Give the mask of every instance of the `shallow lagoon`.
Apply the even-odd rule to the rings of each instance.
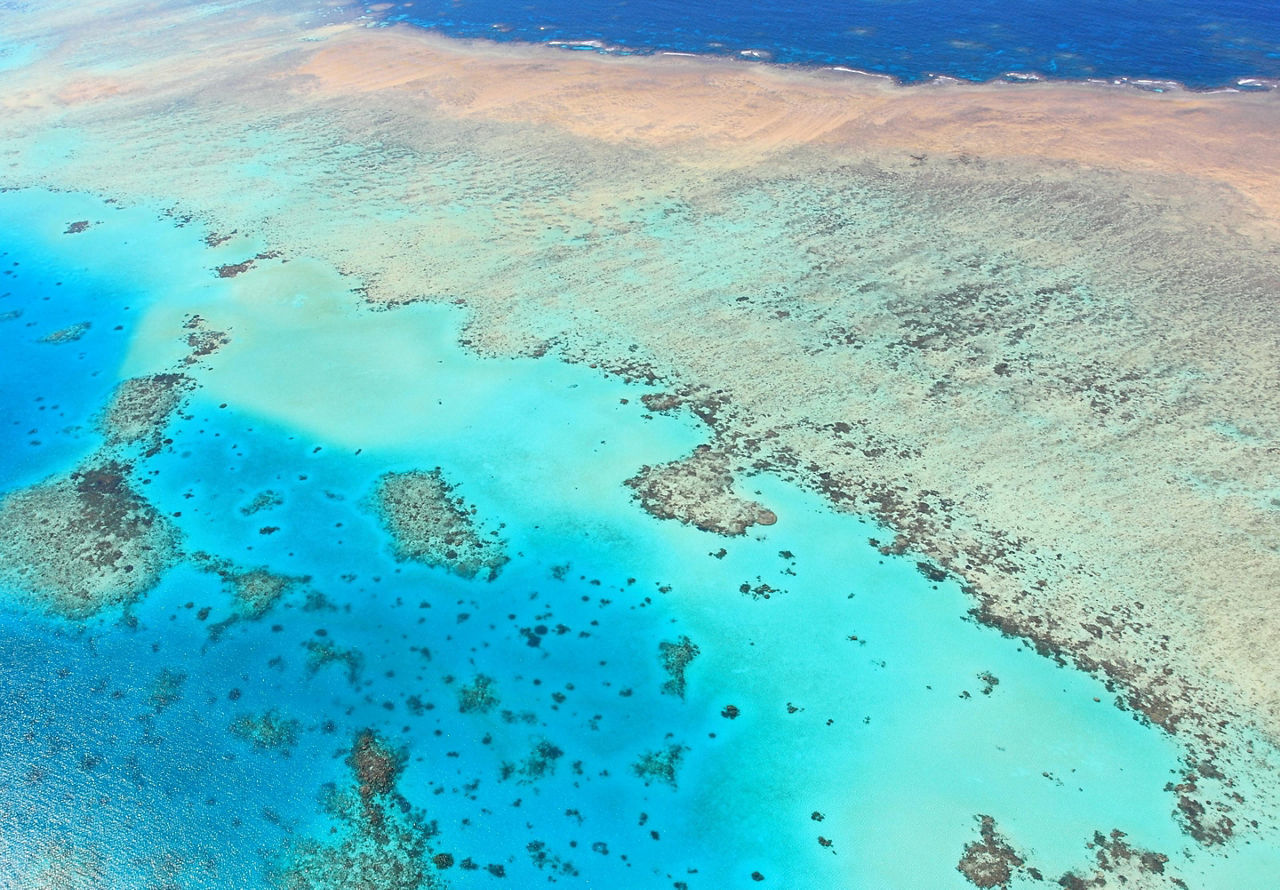
[[[316,805],[325,783],[350,783],[345,758],[356,733],[369,727],[408,755],[398,792],[439,825],[429,847],[477,865],[441,870],[449,884],[489,883],[497,864],[514,887],[557,880],[606,886],[753,886],[753,870],[774,886],[966,886],[955,865],[988,813],[1005,839],[1047,877],[1089,872],[1093,832],[1123,829],[1132,845],[1169,854],[1171,870],[1226,886],[1258,886],[1270,863],[1198,855],[1173,818],[1178,749],[1113,705],[1104,687],[970,621],[957,581],[932,582],[909,557],[885,557],[867,541],[885,533],[765,475],[738,484],[777,514],[777,524],[728,539],[646,515],[622,483],[642,467],[687,455],[704,437],[696,419],[647,414],[639,396],[653,390],[550,359],[481,359],[459,348],[462,311],[442,304],[376,311],[361,306],[352,282],[312,261],[269,259],[230,279],[212,270],[270,246],[241,240],[209,248],[208,230],[147,208],[118,208],[85,196],[26,191],[0,194],[7,262],[21,262],[0,311],[23,310],[0,327],[7,355],[2,392],[18,423],[7,424],[3,484],[12,489],[68,469],[101,444],[92,422],[117,380],[170,368],[182,358],[183,321],[196,313],[231,342],[190,370],[202,387],[169,426],[164,451],[134,465],[139,490],[180,528],[187,559],[133,607],[75,626],[5,601],[3,690],[3,735],[5,853],[29,878],[62,848],[84,851],[76,885],[261,886],[302,838],[328,838],[332,824]],[[512,557],[492,583],[396,559],[368,498],[384,472],[438,467]],[[197,554],[301,580],[261,618],[247,618]],[[257,747],[231,727],[268,713],[297,727],[288,743]],[[659,646],[687,638],[699,649],[685,671],[684,697],[670,693]],[[489,676],[497,702],[462,712],[463,690]],[[41,336],[89,320],[81,340],[40,344]],[[636,775],[646,753],[671,766],[671,774]],[[24,444],[28,420],[42,444]],[[1254,844],[1262,861],[1277,847]]]

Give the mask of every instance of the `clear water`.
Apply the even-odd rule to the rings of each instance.
[[[351,835],[319,805],[327,787],[351,787],[346,756],[357,733],[371,728],[408,758],[397,790],[439,826],[429,850],[456,858],[440,875],[451,886],[501,886],[697,887],[799,887],[968,887],[955,865],[983,813],[995,814],[1002,835],[1050,878],[1091,867],[1093,833],[1122,828],[1134,846],[1162,851],[1192,887],[1267,888],[1280,870],[1280,844],[1269,826],[1223,857],[1194,846],[1173,816],[1180,750],[1115,706],[1104,687],[974,623],[956,581],[930,582],[909,558],[885,557],[867,541],[886,534],[764,474],[738,484],[778,514],[778,524],[729,540],[646,515],[622,483],[644,465],[681,458],[709,436],[694,417],[649,416],[639,399],[649,389],[550,359],[481,359],[458,346],[464,314],[443,304],[377,312],[361,306],[353,282],[321,262],[265,260],[235,279],[210,271],[271,247],[246,236],[209,248],[206,231],[147,206],[117,206],[86,195],[29,190],[0,192],[0,491],[17,490],[73,468],[104,444],[95,421],[119,380],[172,368],[184,356],[183,320],[197,313],[232,342],[194,369],[200,388],[164,433],[171,442],[134,466],[134,486],[179,529],[188,555],[136,604],[77,625],[28,607],[17,589],[0,594],[0,887],[265,887],[294,863],[299,845]],[[1280,76],[1280,12],[1267,2],[930,4],[909,0],[798,6],[644,3],[514,4],[469,0],[394,6],[377,14],[458,35],[578,45],[627,52],[743,53],[784,63],[851,66],[914,82],[938,74],[980,81],[1024,71],[1065,78],[1171,79],[1202,89]],[[369,500],[382,473],[437,467],[505,540],[512,559],[492,582],[396,559]],[[218,576],[200,570],[197,552],[305,580],[258,620],[244,619]],[[263,160],[240,170],[247,204],[287,202],[295,192],[260,188],[287,176],[262,135]],[[234,730],[238,720],[268,714],[297,724],[296,736],[281,748],[257,748]],[[660,646],[686,637],[698,645],[683,698],[666,693]],[[635,774],[640,757],[679,750],[674,786]],[[461,690],[485,675],[501,702],[486,714],[460,710]],[[32,49],[0,43],[0,72],[31,60]],[[309,662],[318,642],[352,654],[351,662]],[[78,137],[69,131],[32,154],[75,153]],[[649,231],[698,243],[664,212]],[[80,338],[54,344],[41,338],[88,322]],[[690,278],[725,274],[691,255]],[[739,592],[762,582],[778,591],[765,600]],[[306,886],[346,887],[340,870]],[[556,749],[537,776],[530,752]],[[246,512],[268,490],[279,503]],[[297,191],[312,191],[300,164]]]
[[[207,552],[240,565],[309,578],[262,617],[209,631],[235,612],[229,593],[192,559],[174,568],[127,615],[111,611],[79,628],[8,603],[0,617],[0,814],[8,887],[30,886],[50,863],[75,863],[85,886],[263,887],[301,838],[331,839],[345,832],[316,803],[325,784],[351,785],[344,759],[356,733],[371,728],[408,755],[398,791],[440,826],[430,848],[480,865],[441,872],[452,886],[489,885],[498,864],[512,887],[559,882],[606,887],[753,887],[752,871],[787,887],[962,887],[958,853],[977,836],[976,813],[998,813],[1001,833],[1053,877],[1088,865],[1092,833],[1122,827],[1135,845],[1169,852],[1180,873],[1222,886],[1252,886],[1279,866],[1275,845],[1257,845],[1225,861],[1190,850],[1163,789],[1179,768],[1177,748],[1118,709],[1102,686],[966,619],[969,603],[954,582],[931,583],[908,558],[884,557],[866,541],[879,531],[765,475],[745,480],[745,492],[777,511],[778,524],[730,540],[648,516],[621,484],[642,465],[679,458],[706,437],[697,420],[646,415],[639,386],[548,359],[483,360],[458,347],[461,312],[438,304],[377,313],[353,298],[353,283],[318,263],[266,261],[236,279],[216,279],[210,269],[256,245],[204,246],[205,232],[143,208],[119,209],[84,196],[21,190],[0,194],[7,276],[0,308],[23,313],[1,324],[5,410],[4,486],[24,486],[70,466],[101,444],[91,422],[116,380],[169,367],[178,355],[182,320],[194,312],[233,340],[195,373],[202,387],[165,433],[173,442],[135,467],[136,486],[181,529],[186,553]],[[492,583],[397,560],[367,501],[377,478],[386,471],[439,467],[507,542],[512,560]],[[268,713],[299,723],[293,745],[260,750],[230,730],[238,718]],[[665,692],[659,644],[686,636],[698,646],[683,699]],[[681,749],[675,784],[645,783],[632,767],[642,755]],[[460,687],[490,676],[501,704],[487,713],[460,711]],[[307,664],[316,640],[359,654],[359,663]],[[85,320],[93,325],[74,343],[38,343],[46,333]],[[544,741],[561,752],[540,777],[522,766]],[[256,494],[270,490],[280,503],[246,515]],[[741,594],[743,582],[779,590],[766,600]],[[81,234],[62,233],[77,218],[95,221]]]

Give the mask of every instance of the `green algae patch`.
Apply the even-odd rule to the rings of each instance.
[[[702,444],[690,455],[680,460],[660,465],[643,467],[637,475],[626,482],[645,511],[660,519],[674,519],[705,531],[727,536],[742,535],[752,525],[772,525],[778,517],[762,504],[738,496],[733,489],[733,478],[727,455]]]
[[[132,603],[152,588],[178,556],[178,531],[129,485],[130,465],[108,459],[9,493],[0,502],[0,582],[17,589],[50,611],[71,619],[84,619],[109,608]]]
[[[684,754],[689,748],[680,744],[672,743],[661,749],[643,753],[632,765],[632,772],[642,780],[646,786],[656,782],[668,785],[675,790],[677,786],[677,773]]]
[[[257,749],[277,751],[287,754],[296,745],[301,727],[299,720],[282,717],[274,708],[261,714],[254,715],[248,714],[235,718],[228,727],[231,734],[251,744]]]
[[[357,736],[345,761],[353,780],[344,788],[329,788],[322,796],[323,811],[337,824],[325,843],[309,837],[291,843],[272,876],[272,884],[280,890],[424,890],[446,886],[436,872],[453,864],[451,854],[433,854],[428,843],[437,829],[397,791],[397,782],[408,758],[403,751],[392,747],[373,730],[362,730]]]
[[[465,578],[484,577],[492,582],[508,560],[505,541],[494,530],[486,532],[478,521],[476,507],[453,495],[454,487],[445,480],[440,468],[429,471],[390,472],[379,478],[373,497],[373,506],[383,525],[393,538],[396,558],[402,561],[412,560],[432,566],[439,566]]]
[[[126,379],[117,386],[107,406],[98,419],[98,426],[110,445],[146,444],[146,455],[157,454],[163,444],[162,435],[169,418],[184,402],[187,396],[196,386],[195,379],[179,373],[162,373]]]
[[[488,713],[501,702],[495,690],[495,681],[490,677],[482,674],[477,676],[471,684],[462,686],[459,693],[459,712],[464,713]]]
[[[686,670],[688,666],[700,652],[700,648],[687,637],[683,635],[675,642],[663,641],[659,643],[659,651],[663,669],[669,675],[669,679],[663,683],[662,692],[684,699],[687,684],[686,677]]]
[[[192,554],[192,560],[204,570],[217,575],[234,597],[236,605],[236,617],[253,620],[261,617],[286,595],[311,580],[310,576],[290,576],[274,572],[265,566],[242,568],[229,560],[218,558],[202,551]]]

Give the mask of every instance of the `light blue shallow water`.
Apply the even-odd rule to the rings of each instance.
[[[91,422],[117,379],[165,369],[180,352],[181,320],[195,312],[233,341],[194,372],[203,387],[166,432],[172,443],[135,467],[136,487],[181,529],[185,550],[307,579],[264,616],[209,631],[236,610],[218,578],[185,561],[124,615],[111,611],[81,627],[33,612],[6,596],[0,622],[0,826],[12,886],[39,873],[44,859],[81,862],[85,886],[260,887],[298,839],[343,836],[316,805],[324,784],[350,785],[345,758],[356,732],[371,728],[408,755],[399,791],[439,825],[430,847],[480,866],[442,871],[452,886],[490,885],[499,864],[510,887],[559,882],[601,887],[754,887],[753,870],[777,887],[965,887],[955,865],[983,813],[1048,876],[1085,867],[1092,833],[1119,828],[1206,886],[1251,886],[1280,867],[1274,844],[1262,843],[1227,860],[1198,854],[1173,819],[1177,748],[1115,707],[1102,686],[965,619],[969,603],[953,581],[932,584],[909,559],[882,557],[866,540],[882,532],[764,475],[744,481],[745,491],[777,512],[778,524],[729,540],[645,515],[622,483],[641,466],[686,455],[706,434],[692,418],[647,417],[635,386],[548,359],[482,360],[457,347],[461,313],[444,305],[375,312],[359,307],[348,281],[314,263],[269,261],[233,280],[211,274],[234,249],[205,247],[205,232],[141,208],[119,210],[90,197],[28,191],[0,193],[5,275],[0,348],[21,358],[0,368],[6,423],[0,481],[12,489],[68,469],[102,443]],[[396,559],[367,501],[385,471],[439,467],[489,528],[501,524],[512,560],[491,583]],[[295,745],[259,750],[229,730],[236,718],[269,712],[299,724]],[[698,645],[684,698],[664,693],[659,644],[687,637]],[[632,767],[644,753],[680,750],[676,784],[644,783]],[[488,675],[501,702],[489,713],[460,711],[460,688]],[[359,654],[355,662],[308,665],[316,642]],[[37,343],[45,334],[87,320],[92,327],[76,342]],[[526,765],[537,747],[558,751],[538,777]],[[245,513],[262,491],[278,493],[278,505]],[[741,584],[775,588],[770,599],[743,596]],[[69,221],[91,220],[86,232],[62,234]]]

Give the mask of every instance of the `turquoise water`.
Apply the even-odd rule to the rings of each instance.
[[[967,887],[955,866],[982,813],[1046,877],[1089,870],[1093,832],[1123,829],[1133,845],[1169,854],[1171,869],[1206,886],[1260,886],[1280,865],[1273,842],[1217,858],[1196,851],[1173,817],[1179,751],[1166,737],[1114,707],[1104,687],[970,621],[957,581],[931,582],[910,557],[885,557],[867,542],[886,533],[765,475],[739,481],[740,491],[776,511],[778,523],[727,539],[646,515],[623,483],[641,467],[685,456],[709,434],[694,417],[649,416],[639,398],[650,389],[549,359],[481,359],[458,346],[464,313],[444,304],[375,311],[360,305],[353,281],[315,261],[267,259],[232,279],[212,270],[268,248],[243,236],[209,248],[208,230],[144,207],[121,208],[81,194],[0,192],[5,274],[0,327],[5,418],[0,484],[14,490],[73,467],[103,445],[94,421],[118,380],[173,368],[186,353],[183,323],[196,314],[231,343],[186,369],[201,386],[165,429],[166,447],[133,465],[134,488],[179,528],[186,557],[136,603],[77,624],[41,613],[8,589],[0,619],[0,780],[6,886],[31,886],[51,868],[78,868],[64,886],[258,887],[288,875],[307,839],[329,842],[353,831],[318,806],[326,786],[351,787],[346,757],[358,732],[370,729],[406,757],[397,792],[439,830],[426,843],[456,861],[438,873],[449,885],[562,883],[600,887],[745,886],[830,887]],[[487,528],[498,529],[511,559],[492,582],[397,559],[369,499],[384,472],[438,467]],[[248,616],[200,555],[297,579],[263,616]],[[695,643],[683,697],[666,691],[660,643]],[[255,746],[234,728],[265,715],[294,729],[276,746]],[[673,782],[635,771],[645,755],[675,753]],[[463,689],[489,677],[494,705],[463,711]],[[40,339],[85,321],[82,337],[65,343]],[[293,886],[344,886],[337,875]],[[768,599],[739,592],[767,583]]]

